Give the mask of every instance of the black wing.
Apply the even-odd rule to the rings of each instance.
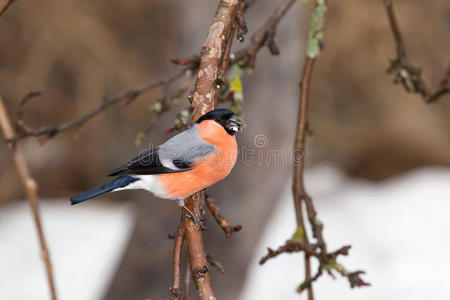
[[[172,169],[167,167],[162,164],[158,154],[159,147],[157,147],[141,154],[120,167],[115,169],[108,173],[108,176],[114,176],[127,174],[144,175],[151,175],[160,174],[175,173],[182,172],[190,170],[191,164],[182,160],[178,159],[173,160],[173,165],[178,169]]]

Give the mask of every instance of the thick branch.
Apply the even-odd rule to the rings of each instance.
[[[222,61],[227,40],[231,30],[238,6],[240,1],[236,0],[221,0],[213,24],[211,25],[207,36],[201,50],[202,55],[195,88],[193,99],[194,108],[193,113],[193,120],[195,120],[207,112],[214,108],[214,101],[217,93],[216,80],[218,76],[221,61]]]
[[[237,14],[235,18],[236,18],[236,22],[232,22],[232,28],[229,35],[227,39],[226,45],[218,75],[218,79],[224,81],[225,76],[230,65],[229,62],[232,45],[232,41],[235,35],[235,33],[239,25],[239,21],[238,18],[242,16],[245,7],[244,2],[241,2],[238,13]],[[217,105],[217,102],[214,104]]]
[[[223,57],[227,41],[233,41],[227,39],[231,32],[232,27],[240,1],[236,0],[221,0],[214,19],[202,48],[200,64],[193,96],[193,121],[197,120],[200,116],[213,109],[217,91],[217,87],[216,80],[218,77],[220,65]],[[190,259],[192,275],[195,283],[200,300],[211,300],[216,299],[212,290],[202,238],[200,229],[193,220],[186,219],[186,240]],[[202,199],[204,201],[205,191],[198,193],[187,199],[186,206],[199,217]]]
[[[201,231],[198,225],[192,219],[185,218],[186,234],[186,241],[190,260],[191,272],[200,300],[216,299],[211,285],[207,261]],[[192,212],[198,216],[200,215],[200,206],[201,198],[205,196],[203,191],[192,196],[186,201],[186,205]]]
[[[14,161],[31,208],[40,244],[42,258],[44,262],[47,274],[47,278],[51,295],[51,299],[56,300],[56,292],[52,270],[52,265],[44,233],[41,222],[39,210],[38,196],[37,192],[38,188],[36,181],[32,177],[25,159],[23,151],[19,144],[10,144]],[[10,122],[6,109],[0,95],[0,124],[5,138],[7,139],[14,136],[14,130]]]
[[[432,91],[426,84],[422,77],[422,73],[421,69],[413,65],[407,60],[406,49],[397,21],[393,6],[392,0],[383,0],[390,26],[396,46],[397,57],[391,61],[388,71],[390,73],[394,73],[394,83],[401,83],[406,91],[420,94],[424,101],[428,103],[436,102],[439,98],[450,92],[449,82],[450,80],[450,64],[448,67],[443,79],[440,84],[439,88],[435,91]]]
[[[190,289],[190,284],[191,280],[190,272],[191,274],[189,266],[186,267],[186,272],[184,280],[184,293],[183,300],[187,300],[189,299]]]

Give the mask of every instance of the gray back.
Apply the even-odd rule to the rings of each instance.
[[[159,146],[158,154],[161,161],[169,161],[177,160],[185,162],[189,165],[199,159],[217,152],[217,150],[215,146],[203,140],[198,133],[198,124],[194,124],[192,127],[178,134]]]

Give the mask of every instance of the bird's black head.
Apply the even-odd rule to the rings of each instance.
[[[200,123],[205,120],[213,120],[223,126],[223,127],[230,135],[234,135],[234,134],[242,129],[243,123],[231,110],[222,108],[220,109],[216,109],[208,112],[199,118],[195,123]]]

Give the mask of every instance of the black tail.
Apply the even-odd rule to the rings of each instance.
[[[70,198],[71,204],[72,205],[82,202],[101,195],[115,190],[116,189],[125,187],[131,183],[132,183],[140,179],[130,176],[122,176],[115,179],[108,183],[90,190],[84,192]]]

